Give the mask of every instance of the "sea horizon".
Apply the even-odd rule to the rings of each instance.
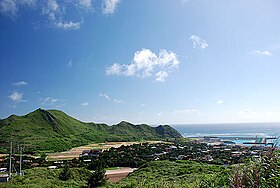
[[[261,123],[257,122],[259,123],[213,123],[205,124],[207,123],[199,124],[176,124],[172,125],[175,129],[179,131],[184,137],[192,137],[213,136],[222,137],[233,136],[237,136],[260,137],[264,137],[275,136],[280,135],[280,123],[276,122],[267,122]]]

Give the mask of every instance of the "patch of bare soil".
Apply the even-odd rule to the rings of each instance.
[[[137,169],[138,168],[122,167],[120,169],[116,170],[107,170],[105,174],[110,182],[117,182],[124,178],[130,173]]]

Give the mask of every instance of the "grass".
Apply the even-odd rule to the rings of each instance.
[[[24,176],[17,176],[11,181],[7,184],[2,183],[1,182],[0,187],[15,188],[46,188],[50,187],[54,188],[63,187],[79,187],[86,186],[88,177],[89,177],[90,171],[87,170],[82,168],[71,168],[72,175],[70,180],[66,181],[62,181],[58,179],[59,175],[62,170],[63,169],[48,169],[43,167],[39,167],[37,168],[29,169],[24,171]]]
[[[119,170],[121,168],[119,167],[108,167],[110,168],[105,168],[105,170]]]
[[[131,174],[127,177],[118,183],[109,185],[106,187],[168,187],[172,187],[176,188],[183,187],[199,187],[205,184],[209,185],[209,182],[204,181],[216,181],[214,185],[219,185],[221,186],[226,185],[227,181],[228,174],[230,174],[232,170],[231,167],[227,167],[216,165],[212,165],[200,163],[189,161],[179,161],[175,162],[167,161],[155,161],[149,163]]]
[[[195,162],[185,161],[172,162],[170,161],[155,161],[149,163],[131,174],[119,183],[107,183],[106,187],[159,187],[163,188],[172,187],[176,188],[183,187],[198,187],[202,180],[212,178],[216,178],[222,174],[222,172],[228,172],[231,170],[226,167],[214,165],[209,165]],[[61,181],[58,177],[62,170],[63,169],[48,169],[44,167],[37,167],[35,168],[24,170],[24,176],[17,176],[8,184],[0,184],[0,187],[17,188],[25,188],[32,187],[30,188],[65,187],[82,187],[87,185],[87,180],[90,174],[89,170],[82,168],[71,168],[71,179],[66,181]],[[110,168],[110,170],[114,170],[118,168]]]

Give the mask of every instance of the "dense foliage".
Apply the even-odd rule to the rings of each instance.
[[[71,177],[71,171],[68,164],[66,164],[63,169],[61,173],[59,175],[59,179],[63,181],[66,181],[70,179]]]
[[[170,161],[155,161],[148,163],[139,169],[117,184],[111,185],[108,187],[156,187],[191,187],[209,187],[210,183],[214,183],[216,187],[220,187],[225,186],[229,183],[229,179],[227,178],[231,172],[232,168],[219,165],[212,165],[206,164],[190,161],[178,161],[174,162]],[[209,182],[210,179],[215,180],[215,182]]]
[[[106,170],[105,172],[104,168],[97,168],[96,170],[92,172],[89,178],[88,183],[88,188],[94,188],[99,187],[105,185],[107,180],[105,174]]]
[[[0,183],[0,187],[11,188],[45,188],[50,187],[54,188],[69,187],[74,187],[79,188],[83,186],[87,186],[87,182],[91,172],[86,169],[82,168],[71,168],[71,177],[69,180],[65,181],[60,180],[59,177],[63,169],[50,169],[43,167],[35,167],[37,168],[27,169],[24,172],[24,176],[17,176],[12,179],[12,181],[7,184],[5,183]]]
[[[272,150],[268,152],[263,154],[263,156],[259,159],[247,161],[244,165],[237,166],[233,175],[231,179],[231,182],[230,187],[234,188],[239,187],[251,187],[256,188],[261,187],[270,188],[268,187],[275,188],[279,188],[280,186],[280,157],[279,153],[276,152]]]
[[[85,123],[77,120],[67,115],[61,111],[55,110],[45,110],[39,109],[24,116],[20,116],[12,115],[6,119],[0,120],[0,153],[9,153],[9,142],[12,141],[15,143],[25,143],[25,152],[40,152],[38,151],[51,152],[64,151],[71,148],[94,142],[117,141],[131,141],[154,140],[159,140],[171,138],[182,137],[177,131],[169,126],[165,126],[151,127],[145,124],[139,125],[134,125],[124,121],[116,125],[110,126],[103,124]]]

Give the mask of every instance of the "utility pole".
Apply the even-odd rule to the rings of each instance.
[[[9,179],[11,179],[12,167],[12,140],[10,143],[10,148],[9,161]]]
[[[22,176],[23,175],[22,170],[22,151],[23,149],[21,145],[20,148],[20,168],[19,175]]]

